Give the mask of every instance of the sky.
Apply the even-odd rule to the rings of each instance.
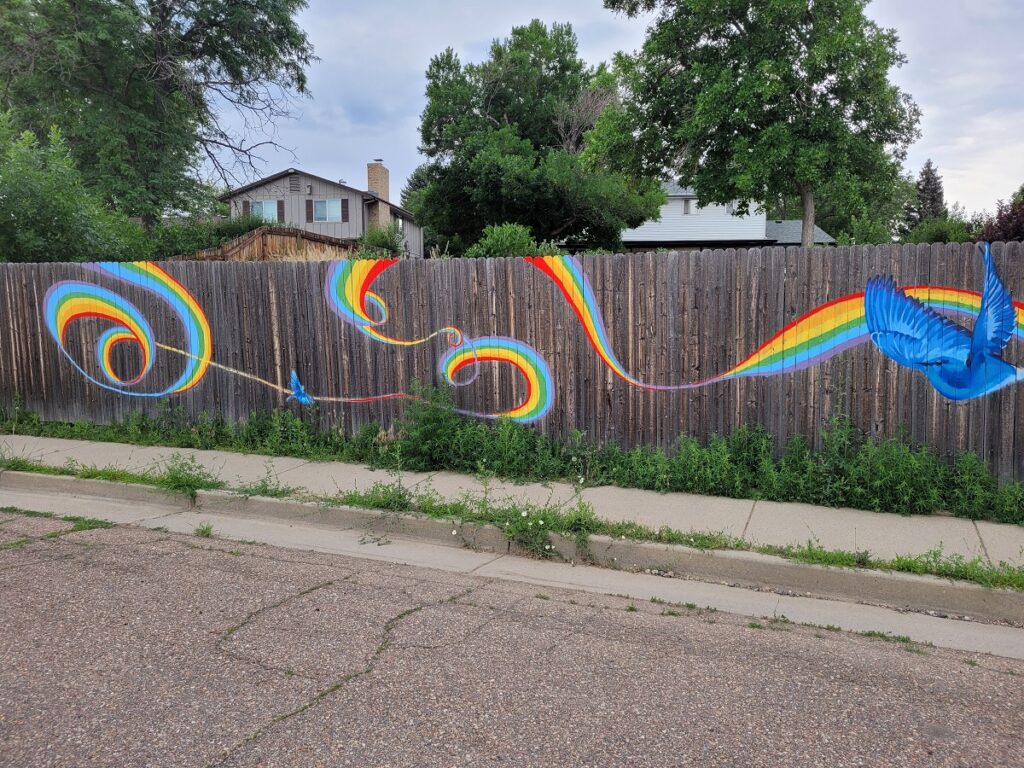
[[[312,0],[299,19],[321,59],[308,69],[311,97],[296,100],[293,119],[275,125],[277,141],[293,151],[264,152],[266,175],[292,166],[365,189],[367,161],[381,157],[390,170],[392,199],[397,200],[407,175],[424,159],[418,153],[420,115],[424,106],[425,71],[431,57],[450,45],[465,62],[485,59],[492,39],[507,36],[512,28],[538,18],[547,23],[570,22],[578,36],[582,58],[591,64],[609,60],[617,50],[632,51],[642,46],[648,19],[629,19],[604,9],[601,0],[396,0],[372,3],[350,0]],[[910,149],[905,166],[915,177],[927,158],[932,158],[943,178],[948,205],[958,201],[969,212],[994,209],[997,199],[1008,199],[1024,181],[1024,45],[1024,0],[873,0],[867,14],[883,26],[897,29],[908,63],[893,72],[893,81],[912,95],[922,109],[921,137]]]

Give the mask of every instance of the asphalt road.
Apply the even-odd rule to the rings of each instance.
[[[578,593],[371,561],[122,527],[44,538],[68,523],[0,514],[0,555],[0,766],[42,766],[634,766],[1024,766],[1024,663],[806,627],[701,610]]]

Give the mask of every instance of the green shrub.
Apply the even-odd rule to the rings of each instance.
[[[942,466],[934,452],[926,448],[914,451],[904,440],[891,439],[875,443],[868,441],[862,444],[850,465],[850,505],[860,508],[903,514],[929,514],[940,508],[943,502],[941,490],[945,480]]]
[[[972,242],[974,238],[965,221],[951,216],[937,217],[925,219],[915,226],[906,238],[908,243],[955,243]]]
[[[991,516],[995,506],[997,487],[997,482],[987,467],[975,453],[967,452],[958,457],[952,469],[948,493],[949,510],[958,516],[974,519],[979,519]]]
[[[1002,485],[998,490],[995,497],[992,518],[1000,522],[1024,524],[1024,486],[1020,482],[1014,481]]]
[[[404,250],[404,234],[398,223],[393,222],[385,226],[371,225],[359,239],[359,243],[362,247],[359,252],[368,255],[362,257],[380,257],[382,250],[392,254],[401,254]]]
[[[204,220],[197,218],[159,224],[148,234],[149,246],[149,258],[159,260],[181,255],[191,255],[198,251],[217,247],[266,224],[261,218],[247,216],[241,216],[227,219]]]
[[[531,255],[557,255],[560,251],[554,244],[548,243],[538,246],[532,236],[528,227],[513,222],[496,225],[490,225],[486,227],[480,239],[466,251],[465,256],[469,258],[486,258],[519,257]]]

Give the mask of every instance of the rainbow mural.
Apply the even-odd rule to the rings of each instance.
[[[550,278],[578,320],[591,348],[610,371],[631,386],[654,392],[687,390],[739,378],[787,374],[814,366],[860,344],[871,343],[896,363],[923,372],[939,392],[953,400],[977,397],[1024,379],[1024,371],[1001,359],[1010,337],[1024,338],[1024,302],[1013,301],[997,273],[988,246],[984,246],[985,276],[983,292],[940,286],[917,285],[898,287],[888,278],[871,278],[864,291],[839,297],[798,317],[729,369],[700,381],[658,383],[642,381],[629,372],[614,351],[594,292],[578,258],[570,256],[526,257],[526,262]],[[311,394],[293,369],[287,386],[213,361],[212,328],[199,303],[184,286],[155,263],[135,262],[85,265],[94,274],[154,294],[181,325],[185,341],[183,349],[157,341],[150,323],[135,305],[110,288],[78,280],[60,281],[46,292],[43,311],[47,329],[65,357],[87,380],[109,391],[136,397],[160,397],[185,393],[198,385],[211,368],[254,381],[287,395],[287,399],[308,406],[318,401],[355,404],[417,398],[406,391],[343,397]],[[418,338],[401,338],[385,331],[391,317],[386,301],[373,285],[397,260],[341,260],[330,264],[322,289],[331,312],[374,342],[401,347],[424,345],[434,339],[445,339],[436,367],[441,378],[454,387],[467,387],[479,379],[483,363],[510,365],[521,381],[524,392],[516,405],[493,413],[462,411],[479,417],[534,422],[547,416],[554,402],[554,378],[545,358],[526,342],[504,336],[469,337],[456,326],[446,326]],[[82,319],[100,320],[108,326],[97,335],[94,365],[82,365],[68,350],[69,329]],[[175,353],[183,359],[183,369],[169,385],[153,390],[142,386],[153,370],[157,352]],[[139,369],[127,377],[114,370],[115,350],[126,343],[139,351]],[[959,316],[976,318],[972,333],[948,319]]]
[[[70,363],[90,381],[106,389],[134,397],[161,397],[185,392],[196,386],[205,375],[211,363],[212,351],[212,334],[208,320],[193,296],[175,279],[153,262],[98,263],[85,266],[92,271],[141,288],[157,296],[177,318],[185,332],[186,346],[184,350],[156,342],[151,327],[137,307],[109,289],[80,281],[61,281],[52,286],[45,295],[43,305],[44,320],[51,336]],[[72,323],[83,318],[96,318],[112,325],[100,335],[96,348],[97,364],[106,381],[100,381],[82,367],[72,356],[66,346],[68,333]],[[183,371],[173,383],[157,391],[146,392],[133,389],[151,372],[157,348],[179,354],[185,361]],[[115,373],[112,362],[114,348],[123,343],[132,343],[140,350],[142,361],[138,375],[129,379],[122,379]]]
[[[526,257],[526,261],[549,277],[557,287],[575,314],[596,354],[615,375],[633,386],[650,391],[666,391],[692,389],[735,378],[769,376],[798,371],[816,365],[844,351],[872,340],[867,321],[864,291],[844,296],[811,310],[784,327],[735,366],[717,375],[700,381],[674,384],[655,384],[639,380],[626,371],[610,344],[595,295],[578,258],[565,256]],[[982,306],[982,293],[949,287],[921,286],[906,286],[899,290],[925,307],[950,315],[978,316]],[[1013,302],[1015,336],[1024,337],[1024,302]]]

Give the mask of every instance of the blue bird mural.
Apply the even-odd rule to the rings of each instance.
[[[1002,360],[1002,354],[1014,331],[1016,318],[1012,299],[996,270],[988,243],[983,246],[984,282],[980,310],[971,332],[899,290],[891,277],[875,277],[868,281],[864,296],[866,320],[871,340],[885,355],[902,365],[924,373],[935,389],[948,399],[957,401],[979,397],[1024,380],[1024,370]]]
[[[291,393],[286,399],[286,401],[294,400],[303,405],[310,405],[315,403],[315,399],[307,392],[297,376],[297,372],[293,370],[290,377],[290,383]]]

